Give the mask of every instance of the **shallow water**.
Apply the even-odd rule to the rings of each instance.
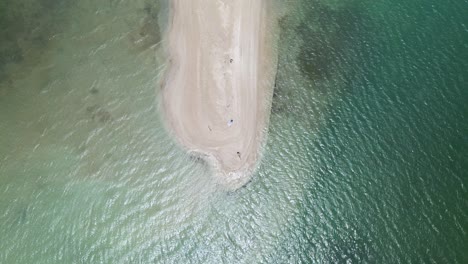
[[[216,184],[203,162],[193,160],[177,147],[164,129],[158,113],[158,81],[165,63],[160,42],[167,14],[165,4],[154,1],[49,1],[8,0],[1,4],[2,19],[0,71],[0,236],[0,263],[309,263],[467,263],[468,193],[467,189],[468,131],[468,78],[468,23],[463,12],[468,6],[467,1],[353,1],[309,0],[288,2],[289,11],[281,20],[280,58],[268,140],[260,168],[248,185],[235,192],[225,191]],[[9,16],[24,18],[21,23]]]

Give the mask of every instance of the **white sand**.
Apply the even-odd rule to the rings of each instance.
[[[271,104],[277,60],[274,39],[271,11],[268,0],[171,0],[171,20],[168,33],[169,66],[163,86],[163,105],[166,121],[178,141],[191,152],[200,154],[208,160],[226,183],[242,184],[246,182],[257,164],[266,135]]]

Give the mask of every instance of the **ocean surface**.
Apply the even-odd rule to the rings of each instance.
[[[280,21],[279,64],[268,139],[260,166],[249,184],[236,191],[227,191],[217,185],[205,164],[191,158],[175,144],[164,128],[158,109],[158,83],[166,63],[161,42],[168,19],[167,1],[127,0],[1,0],[0,5],[0,263],[468,263],[468,21],[466,0],[300,0],[278,1],[286,10]]]

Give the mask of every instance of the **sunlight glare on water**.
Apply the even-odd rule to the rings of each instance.
[[[268,139],[260,167],[249,184],[236,191],[221,189],[203,161],[190,156],[177,146],[164,127],[158,110],[159,82],[166,64],[161,42],[168,22],[168,1],[108,1],[5,0],[0,5],[0,234],[0,263],[395,263],[466,263],[467,201],[467,111],[467,54],[459,51],[467,44],[464,1],[397,1],[390,4],[382,0],[373,1],[295,0],[282,5],[287,9],[280,21],[279,62]]]

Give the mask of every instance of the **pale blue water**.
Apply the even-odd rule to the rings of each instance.
[[[160,42],[167,18],[166,4],[155,1],[58,1],[4,0],[0,7],[0,263],[467,263],[468,193],[467,189],[468,153],[468,22],[464,10],[468,10],[467,1],[368,1],[294,0],[287,3],[289,9],[281,23],[280,59],[268,141],[260,168],[248,185],[236,192],[227,192],[217,186],[204,164],[197,163],[180,150],[165,131],[158,114],[158,82],[165,62]]]

